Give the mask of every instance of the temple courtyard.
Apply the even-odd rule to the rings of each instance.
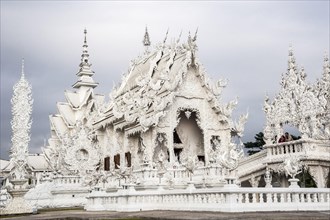
[[[306,219],[321,220],[326,220],[330,219],[330,211],[326,211],[290,212],[263,212],[241,213],[198,212],[184,211],[152,211],[130,212],[108,212],[104,211],[98,212],[91,212],[80,210],[50,210],[46,211],[40,210],[38,214],[32,215],[11,216],[9,217],[4,216],[2,219],[12,219],[10,220],[19,219],[29,220],[36,219],[127,219],[133,220],[144,219],[181,219],[179,220],[188,219],[234,219],[243,219],[247,220],[258,219],[276,219],[278,220],[291,219],[308,220]]]

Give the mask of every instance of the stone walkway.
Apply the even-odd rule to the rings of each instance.
[[[204,219],[206,220],[225,219],[260,220],[274,220],[272,219],[281,220],[291,219],[304,220],[330,220],[330,211],[304,212],[267,212],[245,213],[230,213],[208,212],[199,212],[177,211],[153,211],[131,212],[89,212],[81,210],[62,210],[60,211],[42,211],[38,214],[34,215],[12,216],[1,216],[1,220],[12,220],[16,219],[25,220],[49,219],[56,220],[54,219],[81,220],[112,219],[134,220],[143,219],[156,220],[154,219],[175,220],[196,220]]]

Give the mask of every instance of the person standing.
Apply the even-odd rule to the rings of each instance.
[[[285,139],[286,143],[288,141],[293,141],[293,139],[291,135],[287,132],[285,132]]]

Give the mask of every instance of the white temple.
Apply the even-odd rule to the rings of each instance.
[[[304,69],[298,70],[292,49],[289,52],[288,73],[282,77],[280,92],[271,103],[267,96],[264,106],[266,117],[264,133],[266,144],[261,152],[248,157],[244,155],[241,140],[248,115],[243,115],[236,120],[232,118],[232,113],[238,103],[237,98],[225,104],[220,97],[227,83],[224,79],[214,83],[209,79],[197,55],[197,30],[193,37],[190,33],[186,42],[180,44],[180,38],[167,44],[167,33],[164,40],[152,48],[147,28],[142,42],[145,47],[144,54],[132,61],[128,72],[123,76],[121,84],[111,91],[109,103],[105,102],[104,95],[96,94],[93,89],[99,85],[93,79],[86,36],[86,30],[77,81],[73,85],[73,91],[65,90],[66,102],[57,102],[57,113],[50,116],[51,137],[48,141],[48,146],[43,148],[43,154],[50,168],[45,168],[44,173],[33,174],[37,180],[25,197],[26,201],[37,208],[82,206],[87,210],[104,210],[125,211],[148,210],[179,210],[229,211],[238,212],[247,211],[326,210],[330,203],[329,183],[330,151],[330,67],[328,57],[324,59],[324,73],[314,86],[305,82],[306,75]],[[297,128],[301,133],[302,138],[298,140],[278,143],[285,124],[289,124]],[[297,176],[304,169],[309,171],[318,188],[299,188]],[[281,187],[272,187],[275,181],[280,182]]]

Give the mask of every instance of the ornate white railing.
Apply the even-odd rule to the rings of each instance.
[[[98,211],[102,210],[117,211],[161,210],[182,210],[205,211],[240,212],[269,211],[329,210],[330,204],[330,192],[328,188],[299,188],[295,189],[289,188],[242,188],[225,187],[216,189],[188,189],[182,190],[160,190],[136,191],[132,188],[125,190],[120,190],[114,193],[107,193],[103,191],[93,191],[87,198],[88,201],[85,209],[89,211]]]
[[[280,143],[268,145],[265,145],[264,147],[267,151],[268,156],[274,156],[279,155],[292,154],[305,153],[306,151],[305,145],[307,144],[306,140],[296,140],[298,141],[293,141]]]
[[[216,181],[223,180],[225,176],[229,174],[229,171],[223,167],[210,165],[210,166],[196,168],[193,173],[189,173],[189,172],[186,168],[166,169],[166,175],[162,175],[165,173],[161,173],[156,169],[151,169],[149,168],[133,171],[135,178],[140,180],[142,185],[152,185],[154,186],[158,184],[164,183],[170,179],[176,183],[175,185],[185,184],[190,181],[194,181],[202,183],[210,182],[206,177],[212,176],[212,180]],[[124,183],[124,181],[121,182]]]
[[[294,141],[265,145],[264,148],[267,152],[267,157],[265,161],[266,163],[279,162],[283,161],[283,158],[293,155],[300,156],[304,157],[309,160],[322,160],[329,161],[330,145],[330,140],[317,140],[305,139],[302,139]]]
[[[81,185],[82,178],[79,176],[55,176],[57,177],[53,177],[53,180],[55,184],[60,185],[64,185],[62,184],[66,185],[68,184],[70,185],[74,184],[77,185]]]

